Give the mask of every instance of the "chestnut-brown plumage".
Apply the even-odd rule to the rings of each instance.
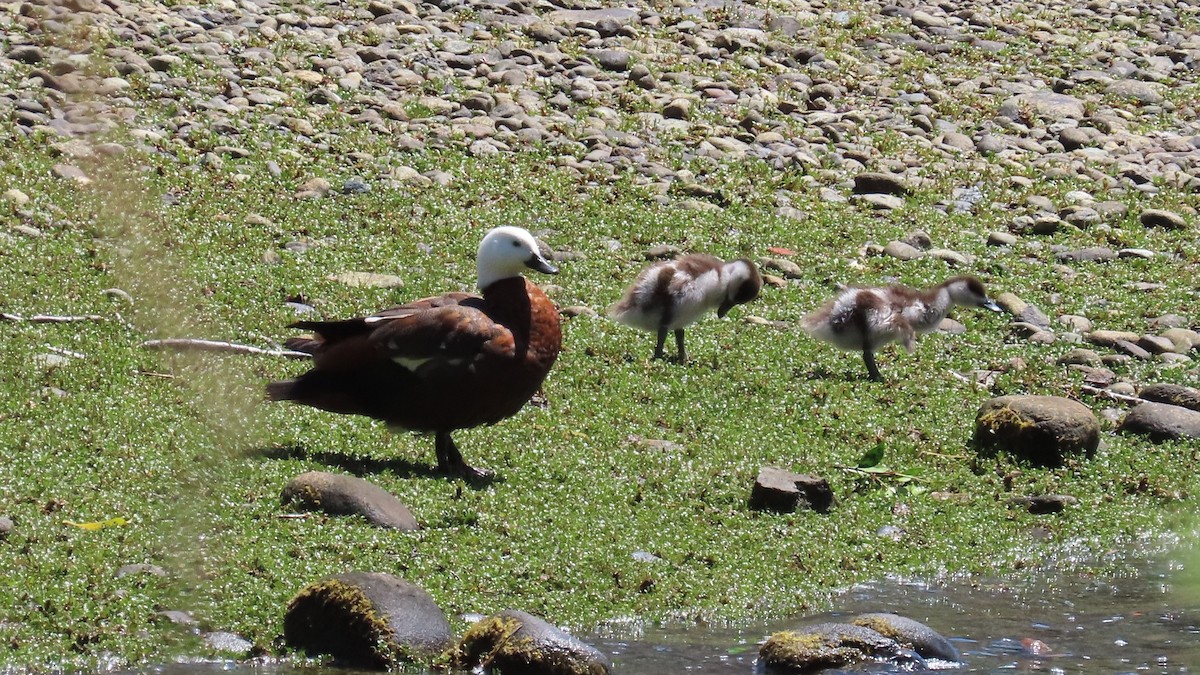
[[[451,431],[495,423],[517,413],[539,388],[559,353],[561,341],[560,319],[554,304],[539,288],[510,268],[520,265],[550,273],[558,271],[541,257],[533,237],[520,228],[495,228],[481,244],[479,259],[481,296],[455,292],[394,307],[370,316],[339,321],[300,321],[291,326],[312,331],[316,337],[288,339],[288,347],[314,354],[313,368],[296,379],[268,384],[268,398],[292,401],[331,412],[369,416],[394,427],[435,434],[439,469],[477,479],[487,474],[466,465],[450,436]]]

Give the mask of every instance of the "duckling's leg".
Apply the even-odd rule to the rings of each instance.
[[[452,439],[450,433],[446,431],[438,431],[435,437],[435,449],[437,457],[439,471],[451,475],[456,475],[469,481],[491,478],[491,472],[467,465]]]
[[[869,373],[869,378],[874,381],[884,381],[877,367],[873,351],[869,348],[864,348],[863,353],[863,358]]]
[[[674,331],[679,363],[683,363],[687,361],[687,357],[684,342],[684,328],[679,328]]]
[[[664,347],[666,338],[668,331],[667,327],[665,325],[661,325],[658,330],[656,346],[653,358],[656,359],[660,359],[664,358]]]

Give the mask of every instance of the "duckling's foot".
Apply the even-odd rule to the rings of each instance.
[[[665,326],[659,328],[657,335],[656,345],[653,359],[661,359],[665,358],[664,349],[667,334],[667,330]]]
[[[687,355],[684,343],[684,329],[677,329],[674,331],[677,350],[678,363],[687,363]]]
[[[867,368],[870,380],[882,383],[883,379],[877,367],[873,352],[864,349],[863,355],[864,361]]]

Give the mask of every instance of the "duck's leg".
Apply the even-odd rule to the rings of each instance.
[[[684,342],[684,328],[679,328],[674,331],[679,363],[684,363],[687,361],[687,357]]]
[[[657,339],[656,346],[653,358],[656,359],[660,359],[664,358],[664,347],[668,331],[667,327],[664,324],[659,327],[657,334]]]
[[[491,477],[491,472],[469,466],[464,460],[460,452],[453,441],[449,431],[438,431],[435,437],[435,448],[438,464],[438,468],[441,472],[451,475],[461,477],[469,481],[474,480],[486,479]]]
[[[877,367],[873,351],[869,348],[863,348],[863,358],[869,374],[869,378],[874,381],[884,381]]]

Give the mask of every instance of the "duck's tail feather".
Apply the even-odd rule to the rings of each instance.
[[[286,380],[284,381],[277,381],[268,383],[266,387],[266,392],[268,400],[274,401],[295,400],[295,392],[296,380]]]

